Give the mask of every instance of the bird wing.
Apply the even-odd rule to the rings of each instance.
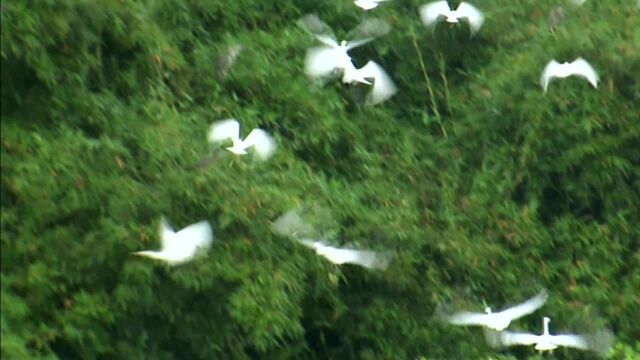
[[[331,28],[326,24],[320,20],[318,16],[314,14],[308,14],[296,21],[297,26],[311,34],[316,35],[314,36],[322,35],[334,38],[332,32]]]
[[[459,325],[486,325],[488,316],[482,313],[462,312],[458,312],[456,313],[445,317],[446,321],[452,324]]]
[[[589,350],[589,344],[585,336],[577,335],[573,335],[564,334],[560,335],[551,335],[551,342],[556,345],[560,346],[571,347],[585,350]]]
[[[239,122],[234,119],[228,119],[224,120],[218,121],[211,125],[209,129],[208,138],[209,142],[219,142],[228,139],[236,140],[239,139]]]
[[[330,47],[336,48],[339,47],[338,41],[334,39],[331,35],[322,34],[318,34],[314,36],[321,42],[326,45]]]
[[[540,336],[526,333],[518,333],[503,331],[498,333],[498,340],[500,346],[525,345],[530,345],[538,343]]]
[[[266,131],[262,129],[257,128],[252,130],[249,134],[243,141],[244,146],[247,147],[253,146],[256,153],[260,158],[264,160],[268,158],[272,155],[276,148],[275,142],[272,138]]]
[[[160,235],[161,245],[162,249],[163,249],[167,248],[169,243],[171,243],[171,239],[175,236],[175,232],[164,216],[161,217],[160,226]]]
[[[468,19],[471,29],[471,33],[474,34],[479,30],[482,25],[484,21],[484,16],[481,11],[477,9],[477,8],[470,4],[465,2],[461,2],[456,10],[460,19],[465,17]]]
[[[440,16],[444,15],[450,11],[447,1],[438,1],[423,5],[419,9],[420,17],[422,21],[426,26],[430,26],[436,22]]]
[[[369,81],[373,84],[373,88],[367,97],[366,103],[370,105],[374,105],[382,102],[390,98],[397,92],[397,88],[394,82],[387,74],[382,67],[373,61],[369,61],[365,66],[357,70],[358,76],[356,77],[367,79],[373,79]]]
[[[304,236],[308,236],[313,233],[314,229],[311,225],[307,224],[300,215],[298,209],[292,209],[282,215],[271,224],[272,231],[279,235],[297,238]]]
[[[347,34],[346,38],[351,39],[347,45],[347,49],[352,49],[376,38],[385,35],[390,32],[391,26],[383,20],[376,18],[367,18]]]
[[[500,312],[501,315],[506,316],[510,318],[510,320],[516,319],[533,312],[542,306],[546,301],[548,297],[548,293],[544,289],[537,294],[537,295],[522,303],[507,309]]]
[[[546,92],[549,82],[557,75],[558,71],[561,66],[562,65],[553,59],[552,60],[548,62],[543,71],[540,80],[540,82],[545,92]]]
[[[581,58],[578,58],[572,62],[570,66],[571,72],[572,74],[577,75],[584,77],[596,88],[597,88],[598,79],[598,75],[590,64],[585,60]]]
[[[365,10],[369,10],[377,7],[378,5],[379,4],[375,1],[369,0],[355,0],[354,3],[357,6]]]
[[[194,252],[199,248],[206,248],[210,247],[213,239],[213,233],[211,225],[208,221],[202,221],[191,225],[190,225],[180,230],[177,234],[175,242],[180,247],[191,250],[189,252]]]
[[[335,48],[322,46],[309,49],[306,56],[305,63],[305,72],[309,77],[318,78],[327,77],[333,75],[336,68],[343,68],[347,60],[351,62],[348,56],[345,52]]]

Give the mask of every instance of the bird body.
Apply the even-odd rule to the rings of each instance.
[[[389,258],[373,251],[341,248],[333,247],[322,242],[306,239],[304,239],[299,242],[315,250],[316,253],[324,257],[335,264],[340,265],[348,263],[362,266],[369,269],[385,269],[389,263]]]
[[[484,313],[460,312],[445,316],[445,320],[451,324],[460,325],[480,325],[494,330],[501,331],[508,327],[510,323],[514,320],[531,313],[539,308],[546,302],[548,295],[546,291],[542,290],[535,296],[521,304],[511,307],[499,312],[492,312],[488,306]]]
[[[376,8],[379,4],[380,3],[388,0],[355,0],[354,3],[357,6],[365,10],[370,10]]]
[[[490,345],[497,347],[519,345],[534,345],[535,349],[541,352],[546,351],[552,351],[559,347],[569,347],[584,350],[589,350],[604,354],[611,346],[613,341],[613,336],[611,332],[607,330],[601,331],[592,335],[580,335],[566,334],[552,335],[549,331],[549,327],[550,317],[543,317],[543,331],[541,335],[537,335],[525,333],[517,333],[505,331],[499,332],[486,332]]]
[[[438,22],[440,19],[444,18],[446,22],[453,24],[458,23],[460,19],[466,18],[470,26],[472,35],[478,31],[484,22],[484,16],[481,11],[469,3],[461,2],[455,10],[451,9],[446,1],[436,1],[424,5],[419,8],[419,11],[422,22],[427,26],[431,26]]]
[[[230,139],[232,142],[232,146],[225,148],[229,151],[237,155],[243,155],[247,154],[247,149],[253,147],[257,155],[264,160],[270,157],[276,149],[275,143],[269,134],[264,130],[257,128],[252,130],[244,140],[240,138],[240,133],[239,122],[234,119],[227,119],[213,123],[210,127],[208,135],[208,141],[214,143],[224,141]]]
[[[540,79],[541,85],[546,93],[548,85],[554,78],[564,78],[575,75],[584,78],[589,81],[594,88],[597,88],[598,80],[598,75],[590,64],[585,60],[579,57],[570,63],[566,62],[562,63],[562,64],[553,59],[545,66]]]
[[[179,265],[187,262],[191,260],[201,251],[210,247],[213,239],[213,234],[211,226],[208,221],[203,221],[188,226],[176,233],[164,217],[161,220],[160,234],[161,248],[159,251],[141,251],[132,253],[135,255],[152,258],[163,261],[171,265]]]

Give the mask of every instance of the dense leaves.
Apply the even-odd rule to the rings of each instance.
[[[461,302],[478,311],[483,301],[497,307],[525,298],[546,286],[552,296],[543,309],[513,325],[537,333],[543,313],[553,318],[552,330],[581,332],[608,325],[617,336],[611,359],[631,359],[640,356],[638,313],[640,303],[640,15],[633,1],[588,1],[581,7],[565,6],[565,21],[552,33],[547,28],[547,14],[558,2],[542,0],[477,2],[488,18],[479,33],[470,39],[467,27],[441,24],[432,31],[422,26],[417,15],[418,1],[391,1],[366,14],[349,1],[58,0],[56,1],[1,1],[1,185],[2,357],[9,359],[202,359],[221,358],[504,359],[539,358],[531,348],[514,348],[497,353],[486,345],[479,329],[453,327],[433,320],[433,311],[440,302]],[[364,18],[376,15],[393,25],[391,33],[351,52],[358,67],[370,59],[380,63],[399,85],[399,93],[386,103],[364,108],[352,99],[352,89],[339,83],[313,87],[303,73],[304,52],[315,40],[295,25],[296,19],[313,11],[342,38]],[[394,251],[394,262],[382,273],[351,266],[335,267],[307,249],[270,231],[270,222],[289,209],[303,204],[330,210],[333,222],[321,222],[339,243]],[[205,218],[214,224],[215,241],[208,257],[172,269],[129,252],[158,247],[157,221],[164,213],[177,229]],[[261,162],[214,149],[206,143],[206,129],[213,120],[239,118],[242,129],[261,127],[273,133],[280,147],[269,162]],[[579,56],[588,60],[602,76],[598,89],[575,77],[552,83],[545,95],[537,81],[547,60],[570,61]],[[217,58],[233,43],[243,48],[225,80],[216,75]],[[559,349],[557,358],[582,359],[585,353]]]

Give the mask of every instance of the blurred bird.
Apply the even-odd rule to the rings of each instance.
[[[546,290],[542,290],[535,296],[520,304],[499,312],[493,313],[488,306],[485,310],[486,314],[480,313],[460,312],[449,315],[445,314],[439,314],[443,319],[451,324],[460,325],[480,325],[492,329],[500,331],[508,327],[513,320],[517,319],[533,312],[542,306],[546,301],[548,297]]]
[[[176,233],[168,223],[162,216],[160,229],[161,251],[141,251],[132,253],[135,255],[147,257],[163,261],[170,265],[179,265],[187,262],[193,259],[199,252],[203,251],[211,246],[213,235],[211,225],[207,220],[190,225]]]
[[[480,10],[466,2],[461,2],[458,6],[456,10],[451,10],[447,2],[448,1],[438,1],[423,5],[419,9],[420,16],[423,23],[427,26],[432,26],[444,17],[448,23],[458,23],[460,19],[466,18],[470,25],[471,35],[474,35],[481,27],[484,21],[484,16]]]
[[[558,6],[552,9],[549,13],[548,20],[548,29],[552,32],[564,22],[565,16],[564,10],[562,7]]]
[[[365,10],[370,10],[376,8],[379,4],[380,3],[384,1],[389,1],[387,0],[355,0],[354,3],[357,6]]]
[[[356,70],[356,79],[362,79],[368,82],[372,87],[369,93],[367,94],[365,102],[366,105],[374,105],[385,101],[391,97],[397,92],[397,88],[395,84],[380,65],[373,61],[369,61],[366,65],[361,68]],[[348,83],[352,83],[349,81],[343,77],[343,82]]]
[[[554,59],[553,59],[545,66],[540,79],[541,85],[546,93],[548,85],[554,78],[565,78],[574,75],[582,77],[588,80],[594,88],[597,88],[598,80],[598,75],[590,64],[583,59],[579,57],[571,63],[565,62],[561,64]]]
[[[362,266],[369,269],[383,270],[387,268],[390,261],[390,257],[373,251],[365,250],[348,249],[332,247],[322,242],[312,240],[304,239],[299,242],[315,250],[316,253],[324,257],[334,264],[340,265],[348,263]]]
[[[540,336],[526,333],[517,333],[505,331],[501,332],[487,331],[485,335],[489,344],[494,347],[501,347],[517,345],[535,345],[535,349],[540,352],[547,351],[552,351],[558,347],[569,347],[584,350],[589,350],[604,355],[612,346],[614,337],[611,331],[606,329],[587,335],[576,335],[570,334],[550,335],[549,328],[550,317],[543,317],[543,332]]]
[[[219,56],[216,62],[216,75],[219,81],[220,80],[224,79],[227,75],[231,67],[235,62],[237,57],[242,49],[242,45],[235,44],[228,47],[224,53]]]
[[[229,151],[237,155],[242,155],[247,154],[247,148],[252,147],[260,159],[265,160],[269,158],[276,149],[276,145],[271,136],[264,130],[257,128],[252,130],[243,141],[240,137],[240,133],[239,122],[234,119],[227,119],[213,123],[210,127],[208,135],[209,142],[214,143],[231,139],[233,143],[231,147],[225,148]]]

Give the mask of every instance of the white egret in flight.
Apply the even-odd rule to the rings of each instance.
[[[548,84],[555,78],[564,78],[575,75],[586,79],[595,88],[597,88],[599,78],[592,66],[585,60],[579,57],[569,64],[569,62],[559,63],[553,58],[545,67],[540,78],[540,82],[545,92],[547,91]]]
[[[210,127],[208,135],[209,142],[214,143],[232,139],[232,146],[225,149],[237,155],[242,155],[247,154],[247,149],[253,147],[255,152],[262,160],[266,160],[272,155],[276,148],[276,144],[270,135],[265,130],[257,128],[252,130],[244,140],[240,138],[240,126],[238,121],[234,119],[228,119],[214,122]]]
[[[176,233],[163,216],[161,218],[160,231],[161,249],[158,251],[141,251],[132,253],[135,255],[147,257],[163,261],[170,265],[179,265],[188,262],[194,258],[198,253],[207,249],[211,246],[213,238],[213,234],[211,226],[208,221],[202,221],[188,226]]]
[[[461,2],[455,10],[451,9],[446,1],[436,1],[421,6],[419,9],[420,16],[423,23],[427,26],[432,26],[434,25],[443,18],[449,23],[453,24],[458,23],[460,19],[466,19],[469,23],[471,31],[471,35],[474,35],[481,27],[484,21],[484,16],[481,11],[472,5],[466,2]]]

